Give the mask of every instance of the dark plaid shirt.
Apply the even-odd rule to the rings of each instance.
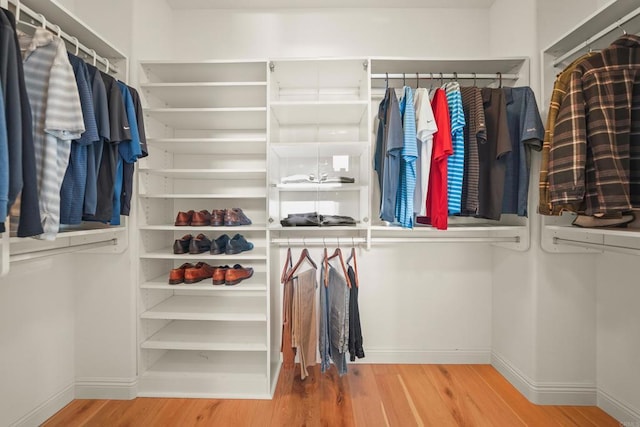
[[[600,53],[582,61],[572,73],[567,94],[562,103],[555,128],[553,143],[550,150],[549,176],[551,199],[552,204],[566,204],[584,201],[585,214],[610,213],[623,211],[640,206],[640,37],[626,34]]]

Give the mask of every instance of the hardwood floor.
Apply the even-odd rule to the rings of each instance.
[[[298,370],[283,370],[273,400],[235,400],[139,398],[129,401],[93,400],[75,400],[47,421],[44,426],[233,426],[368,426],[489,426],[494,427],[541,426],[617,427],[621,424],[597,407],[561,406],[537,406],[530,403],[490,365],[359,365],[349,365],[349,373],[341,379],[334,368],[324,375],[320,374],[319,367],[312,369],[308,378],[301,382]]]

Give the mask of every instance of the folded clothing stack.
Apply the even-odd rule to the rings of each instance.
[[[316,212],[312,212],[308,213],[297,213],[289,214],[286,218],[281,220],[280,222],[283,227],[316,226],[352,226],[356,225],[356,221],[351,217],[347,216],[329,215],[321,215]]]

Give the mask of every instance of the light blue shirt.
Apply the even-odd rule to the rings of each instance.
[[[404,86],[404,95],[400,102],[400,107],[403,123],[403,146],[401,152],[400,179],[400,187],[397,194],[396,215],[398,221],[403,228],[413,228],[414,195],[416,184],[416,161],[418,157],[418,151],[415,110],[413,98],[413,93],[410,87]]]
[[[448,189],[448,210],[449,214],[461,214],[464,168],[464,126],[466,125],[459,82],[452,82],[445,85],[446,94],[450,116],[453,153],[448,159]]]

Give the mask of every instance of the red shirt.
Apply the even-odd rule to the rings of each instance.
[[[433,137],[433,146],[429,179],[428,190],[426,200],[426,218],[419,218],[417,222],[429,224],[441,230],[446,230],[448,225],[448,201],[447,194],[448,156],[453,155],[453,150],[451,134],[451,125],[448,104],[445,91],[441,89],[437,89],[432,100],[431,104],[438,130]]]

